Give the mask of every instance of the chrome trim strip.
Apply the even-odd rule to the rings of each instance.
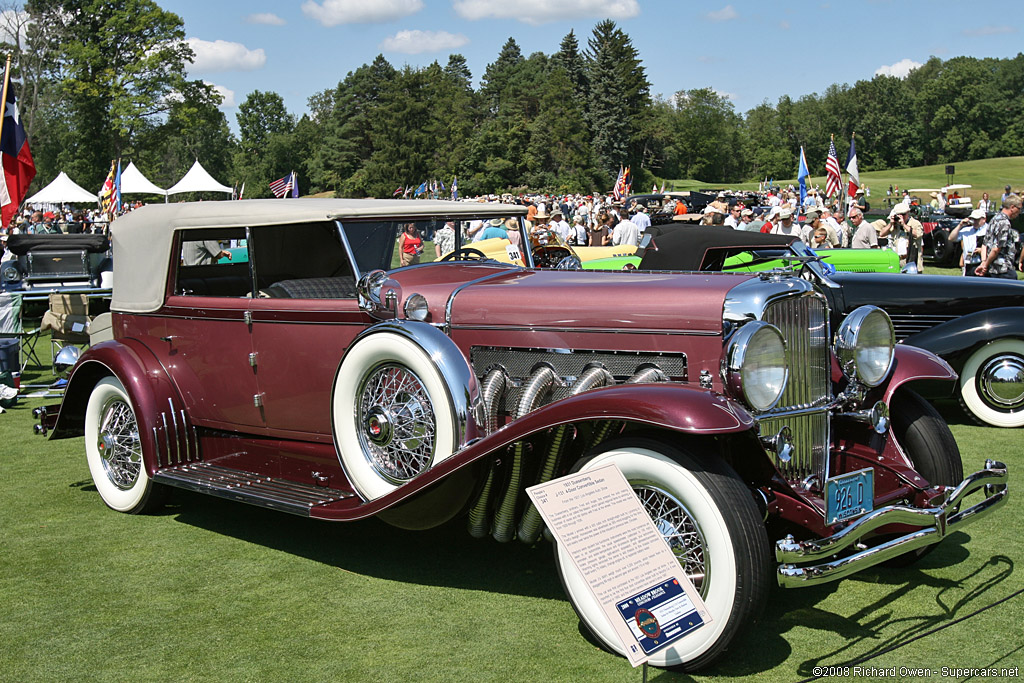
[[[999,462],[987,461],[984,469],[969,475],[951,492],[944,503],[938,507],[924,508],[894,505],[874,510],[830,537],[798,542],[789,537],[776,542],[777,579],[781,587],[803,587],[817,585],[839,579],[915,549],[939,542],[949,534],[997,509],[1006,502],[1008,475],[1006,465]],[[919,529],[846,557],[816,565],[796,566],[800,563],[828,558],[860,542],[864,535],[890,524],[909,525]],[[986,498],[966,509],[958,510],[965,497],[983,488]]]
[[[152,430],[153,431],[154,447],[156,452],[157,466],[158,469],[162,467],[162,464],[160,455],[159,442],[157,432],[157,427],[153,425]]]
[[[528,326],[478,325],[446,325],[448,332],[456,330],[465,331],[471,330],[480,331],[519,331],[571,333],[632,334],[671,336],[689,336],[712,337],[720,336],[721,332],[713,331],[700,332],[667,330],[661,329],[633,329],[611,328],[578,328],[562,327]]]
[[[176,459],[178,463],[182,462],[181,443],[181,436],[176,417],[172,399],[168,396],[168,401],[171,418],[175,433],[174,440],[176,452]]]
[[[497,277],[506,275],[511,272],[518,272],[524,269],[520,267],[509,266],[508,270],[501,270],[473,280],[467,281],[453,290],[448,299],[445,305],[445,316],[443,330],[449,336],[452,329],[451,320],[452,307],[455,299],[458,294],[468,287]],[[474,328],[464,328],[468,330]],[[503,328],[506,329],[515,329],[513,328]]]
[[[182,424],[182,429],[184,438],[186,461],[192,461],[192,450],[189,443],[188,432],[186,421],[186,417],[184,409],[181,409],[180,412]]]
[[[166,413],[161,412],[161,418],[163,423],[164,431],[165,442],[167,450],[167,462],[169,466],[172,462],[172,456],[170,442],[169,429],[167,424]]]

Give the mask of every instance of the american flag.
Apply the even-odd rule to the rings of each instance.
[[[838,193],[841,185],[841,173],[833,138],[830,142],[828,156],[826,162],[826,196],[830,197]]]
[[[293,174],[291,173],[282,178],[274,181],[269,184],[271,190],[275,197],[280,198],[284,197],[287,193],[291,191],[293,186]]]

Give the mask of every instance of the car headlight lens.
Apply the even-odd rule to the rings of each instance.
[[[726,362],[726,386],[731,395],[742,399],[755,410],[764,411],[771,409],[781,397],[788,379],[788,368],[784,341],[781,333],[775,326],[759,321],[752,321],[742,326],[734,335],[729,345]]]
[[[0,278],[6,282],[16,282],[20,280],[20,273],[16,264],[8,262],[10,263],[5,264],[0,272]]]
[[[407,298],[404,305],[404,312],[407,319],[419,321],[424,321],[428,316],[428,303],[425,297],[419,293],[414,293]]]
[[[848,380],[860,382],[869,387],[874,387],[881,383],[889,373],[894,355],[895,337],[892,323],[887,313],[876,306],[861,306],[847,316],[838,329],[835,340],[835,352],[842,371]]]

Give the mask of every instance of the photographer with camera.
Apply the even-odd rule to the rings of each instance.
[[[904,201],[896,204],[890,212],[888,222],[878,236],[883,237],[889,237],[889,245],[894,245],[896,250],[900,257],[901,268],[908,263],[914,263],[919,273],[923,271],[923,241],[924,229],[922,224],[911,215],[911,209],[909,203]]]
[[[986,213],[983,209],[975,209],[968,217],[962,220],[949,234],[947,238],[949,242],[961,242],[962,247],[961,264],[964,276],[974,276],[976,268],[983,262],[986,251],[982,243],[983,237],[987,234]]]

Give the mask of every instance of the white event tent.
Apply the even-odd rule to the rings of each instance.
[[[202,167],[197,159],[192,167],[180,181],[166,191],[167,195],[189,192],[202,192],[207,191],[233,193],[233,189],[218,182]]]
[[[164,196],[166,199],[167,191],[158,187],[142,174],[135,165],[134,162],[130,162],[127,168],[122,171],[121,178],[121,194],[147,194]]]
[[[76,184],[63,170],[53,181],[24,202],[31,205],[42,204],[81,203],[88,203],[95,204],[98,200],[97,196]]]

